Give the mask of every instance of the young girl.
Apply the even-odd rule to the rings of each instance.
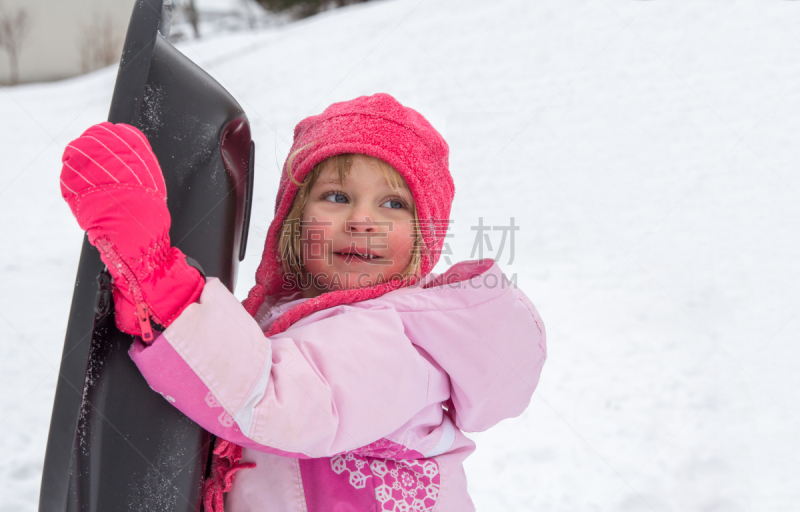
[[[462,432],[483,431],[505,418],[519,415],[528,405],[546,357],[544,324],[530,300],[510,283],[493,260],[459,262],[442,275],[430,274],[442,248],[455,187],[448,169],[448,146],[440,135],[420,114],[383,93],[335,104],[298,124],[281,180],[275,212],[253,289],[242,304],[215,278],[204,279],[168,241],[169,220],[160,168],[144,136],[131,126],[105,123],[91,128],[65,149],[61,192],[113,274],[116,317],[121,330],[141,336],[129,352],[150,386],[197,423],[218,437],[211,478],[206,483],[206,512],[287,511],[473,511],[462,463],[475,446]],[[150,318],[167,328],[161,334],[152,330]]]

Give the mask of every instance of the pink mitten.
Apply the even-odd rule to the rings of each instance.
[[[150,316],[165,328],[190,304],[198,299],[204,285],[204,279],[197,270],[188,265],[182,252],[170,245],[169,230],[171,221],[166,202],[166,188],[160,167],[146,137],[137,129],[128,125],[105,122],[91,127],[67,146],[62,158],[61,191],[82,229],[87,230],[89,242],[98,249],[113,278],[116,321],[118,327],[129,334],[140,335],[145,342],[151,342],[154,337],[150,322]]]

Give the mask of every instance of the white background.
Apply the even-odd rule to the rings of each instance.
[[[523,415],[474,437],[479,449],[466,463],[471,493],[480,510],[533,511],[777,511],[798,509],[800,464],[800,346],[800,136],[800,2],[781,0],[742,1],[528,0],[389,0],[353,6],[274,29],[190,41],[179,48],[231,90],[249,114],[257,147],[256,190],[248,255],[240,272],[237,295],[243,297],[252,284],[294,124],[333,102],[382,91],[425,114],[451,144],[451,168],[456,184],[451,262],[470,258],[478,216],[488,225],[519,224],[513,263],[506,246],[499,265],[517,280],[542,313],[548,334],[549,358],[531,405]],[[66,143],[107,115],[116,69],[108,69],[69,81],[0,89],[0,397],[1,511],[35,511],[54,391],[82,235],[59,193],[60,156]]]

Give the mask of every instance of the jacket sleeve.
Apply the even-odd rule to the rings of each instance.
[[[427,405],[429,373],[433,368],[417,351],[405,334],[402,322],[394,308],[380,307],[370,309],[340,306],[316,313],[302,320],[281,334],[268,338],[235,297],[215,278],[208,281],[198,303],[190,305],[150,347],[136,341],[129,353],[150,386],[202,427],[216,435],[242,445],[277,454],[313,458],[330,456],[366,445],[395,431]]]
[[[443,275],[442,283],[449,283],[428,289],[428,300],[440,306],[431,312],[417,313],[415,320],[406,323],[408,335],[439,364],[448,375],[450,383],[451,415],[457,427],[465,432],[479,432],[487,429],[504,419],[518,416],[527,408],[537,386],[547,355],[545,328],[539,313],[525,294],[506,278],[496,263],[492,262],[491,267],[462,281],[449,281],[447,274]],[[475,263],[459,263],[447,272],[457,271]]]

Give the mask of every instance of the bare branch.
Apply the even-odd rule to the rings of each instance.
[[[195,38],[200,38],[199,25],[199,14],[195,4],[195,0],[188,0],[186,8],[187,10],[187,15],[191,26],[192,26]]]
[[[7,53],[9,57],[10,77],[10,82],[13,86],[19,82],[19,55],[24,37],[29,24],[29,19],[27,10],[21,7],[15,11],[9,11],[0,5],[0,45]]]
[[[103,16],[95,13],[89,25],[82,25],[79,40],[79,45],[81,68],[83,72],[87,72],[110,65],[118,61],[120,57],[122,42],[122,33],[117,28],[111,16],[107,14]]]

